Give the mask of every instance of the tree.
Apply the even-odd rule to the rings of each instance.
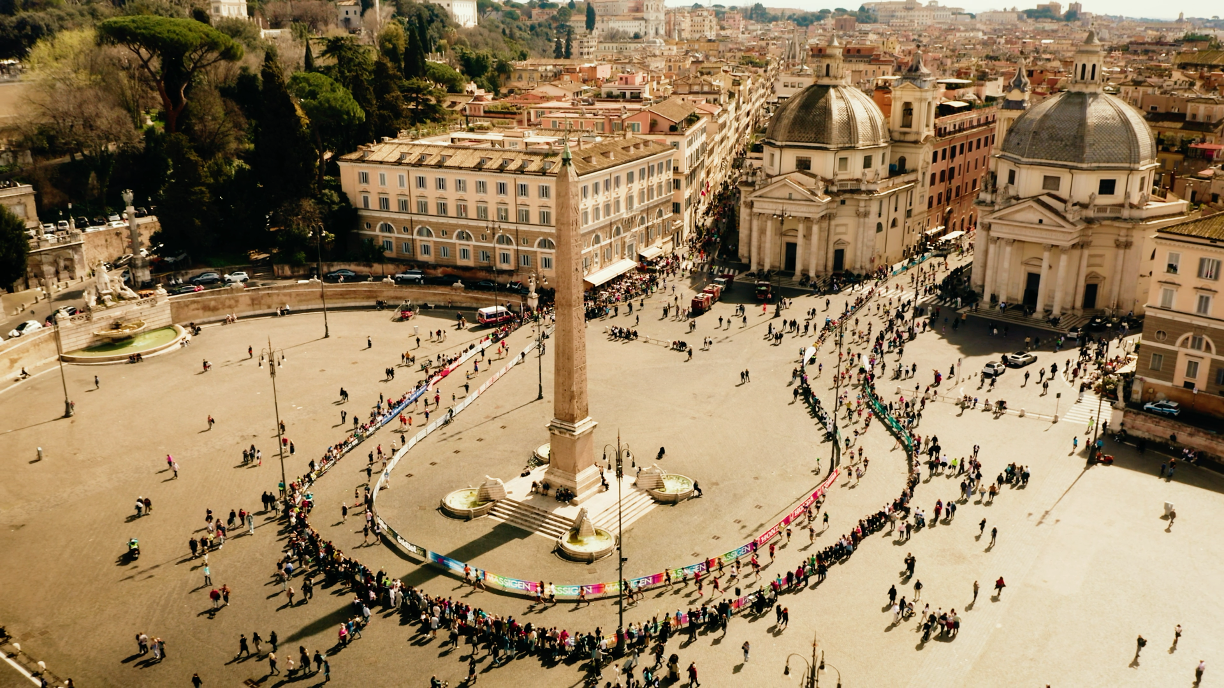
[[[594,30],[596,22],[596,12],[593,4],[587,2],[586,7],[585,26],[588,33],[592,32]]]
[[[318,160],[317,183],[322,184],[327,152],[341,149],[350,131],[365,119],[365,114],[347,89],[325,75],[317,73],[299,72],[290,77],[288,88],[309,120],[309,127],[314,139]]]
[[[268,213],[289,201],[309,195],[317,177],[317,159],[309,132],[309,121],[294,102],[286,86],[281,68],[273,53],[269,51],[265,56],[261,76],[261,88],[257,106],[256,125],[253,132],[254,148],[251,158],[256,180],[262,192],[261,202]]]
[[[166,130],[171,133],[178,132],[178,120],[187,103],[187,90],[200,72],[223,61],[237,61],[244,55],[242,46],[226,35],[209,26],[193,20],[146,15],[110,18],[97,26],[100,40],[127,48],[136,57],[142,71],[161,97],[166,119]]]
[[[315,69],[313,54],[309,40],[306,40],[305,44],[304,63],[304,70],[308,72],[313,72]]]
[[[29,246],[29,241],[25,233],[25,221],[14,214],[5,207],[0,205],[0,285],[8,286],[25,276],[27,269],[27,258]]]
[[[435,62],[428,62],[426,66],[426,73],[425,78],[452,93],[462,93],[467,81],[458,71],[446,64]]]
[[[572,31],[567,33],[564,45],[564,59],[571,59],[573,55],[572,36]]]
[[[209,255],[215,245],[212,228],[206,220],[211,196],[205,177],[203,161],[197,156],[186,136],[182,134],[172,134],[166,140],[166,152],[170,162],[169,174],[159,204],[160,228],[154,239],[172,251],[185,250],[199,256]]]
[[[553,56],[558,59],[563,58],[564,54],[564,43],[559,35],[555,40],[554,45]]]

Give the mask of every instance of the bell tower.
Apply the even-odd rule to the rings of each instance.
[[[934,74],[924,65],[922,52],[918,51],[913,56],[910,63],[892,88],[892,102],[890,114],[890,129],[891,137],[894,142],[920,142],[934,134],[935,103]]]

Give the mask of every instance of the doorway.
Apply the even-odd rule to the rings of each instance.
[[[784,263],[783,270],[787,272],[794,272],[796,268],[797,256],[797,244],[792,242],[788,242],[784,244]]]
[[[1095,309],[1099,285],[1095,283],[1090,283],[1085,285],[1085,288],[1082,309]]]
[[[1027,308],[1035,310],[1039,307],[1037,301],[1040,282],[1040,273],[1029,272],[1026,276],[1025,287],[1023,297],[1023,305]]]
[[[832,272],[840,272],[844,270],[844,265],[845,249],[839,248],[834,250]]]

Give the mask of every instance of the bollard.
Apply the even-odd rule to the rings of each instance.
[[[1052,422],[1056,424],[1059,420],[1059,416],[1054,414]]]
[[[1027,414],[1026,413],[1024,408],[1020,408],[1018,413],[1019,417],[1023,417]]]
[[[43,455],[43,449],[40,447],[37,448],[37,453],[38,457],[37,460],[39,461],[43,460],[44,456]]]

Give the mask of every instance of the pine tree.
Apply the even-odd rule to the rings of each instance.
[[[564,45],[564,59],[571,59],[573,55],[572,36],[572,31],[567,33]]]
[[[305,45],[304,64],[304,71],[309,72],[313,72],[315,68],[313,55],[309,40],[307,40]]]
[[[596,22],[596,12],[594,6],[589,1],[586,5],[586,11],[585,24],[588,34],[594,30]]]
[[[562,58],[564,55],[564,44],[560,36],[558,36],[555,41],[554,46],[554,58]]]

